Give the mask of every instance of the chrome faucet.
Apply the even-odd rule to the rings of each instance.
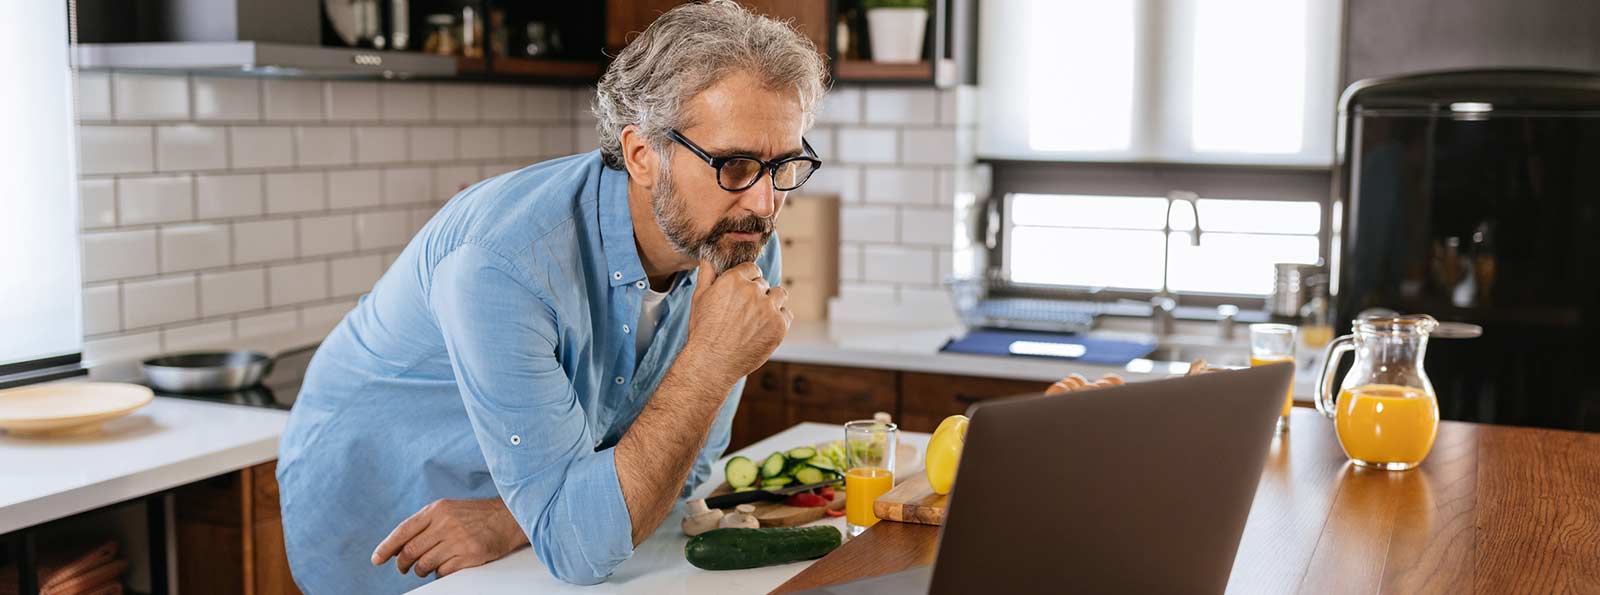
[[[1174,298],[1164,295],[1159,295],[1151,299],[1151,316],[1153,324],[1153,334],[1159,339],[1175,333],[1175,317],[1173,312],[1178,302]]]
[[[1163,250],[1163,262],[1162,283],[1159,291],[1151,300],[1151,315],[1154,327],[1154,333],[1158,339],[1172,334],[1175,329],[1175,319],[1174,312],[1178,301],[1172,296],[1168,283],[1170,268],[1170,250]],[[1197,206],[1198,194],[1187,191],[1172,191],[1167,194],[1168,203],[1165,217],[1163,221],[1163,239],[1168,238],[1174,230],[1171,225],[1171,216],[1173,205],[1179,202],[1187,203],[1192,214],[1194,222],[1193,231],[1190,235],[1190,245],[1196,247],[1200,246],[1201,230]]]

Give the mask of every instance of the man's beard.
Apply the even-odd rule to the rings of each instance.
[[[727,218],[721,219],[705,234],[697,234],[688,213],[686,198],[677,195],[670,178],[670,171],[663,170],[652,193],[652,208],[656,221],[673,247],[681,254],[710,262],[719,274],[743,263],[753,261],[760,256],[774,228],[772,220],[752,214],[739,219]],[[726,234],[737,232],[759,233],[759,241],[739,241],[724,247],[721,241]]]

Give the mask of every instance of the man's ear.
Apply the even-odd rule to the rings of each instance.
[[[624,164],[629,174],[631,182],[647,189],[652,189],[661,165],[659,161],[661,156],[651,147],[644,134],[636,125],[630,124],[623,129],[620,138]]]

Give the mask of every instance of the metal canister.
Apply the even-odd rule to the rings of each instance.
[[[1272,289],[1266,300],[1266,307],[1270,315],[1282,317],[1298,317],[1301,308],[1310,298],[1310,289],[1307,282],[1317,267],[1295,263],[1276,263],[1274,267],[1274,273]]]

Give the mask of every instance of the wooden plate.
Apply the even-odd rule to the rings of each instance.
[[[53,436],[87,434],[98,431],[103,422],[125,415],[151,402],[154,394],[150,388],[135,384],[100,382],[67,382],[32,386],[0,391],[0,428],[19,436]]]

